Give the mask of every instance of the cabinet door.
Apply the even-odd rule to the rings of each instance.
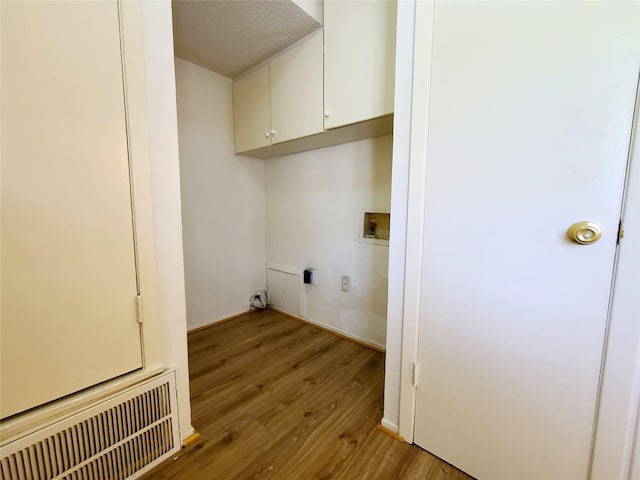
[[[236,154],[271,145],[270,131],[271,126],[270,77],[269,63],[237,80],[233,84],[234,128]]]
[[[325,109],[329,115],[324,121],[324,127],[328,129],[363,121],[393,113],[395,55],[396,1],[364,0],[362,1],[328,1],[324,3],[324,79]]]
[[[286,52],[271,61],[271,114],[273,131],[272,142],[274,144],[322,132],[323,128],[323,42],[322,31],[318,30]]]
[[[136,304],[137,290],[119,26],[117,1],[95,2],[1,2],[2,51],[1,56],[2,121],[1,132],[1,288],[0,417],[7,417],[142,367],[140,335]]]

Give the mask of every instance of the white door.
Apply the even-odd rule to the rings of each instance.
[[[640,2],[555,1],[505,2],[435,2],[433,48],[431,55],[431,83],[427,151],[426,190],[415,432],[415,443],[480,479],[563,480],[587,478],[621,202],[640,59]],[[566,232],[571,223],[592,220],[603,229],[601,240],[585,246],[568,240]]]
[[[141,348],[136,306],[137,288],[117,1],[96,2],[0,2],[2,27],[1,228],[1,288],[0,415],[4,418],[142,367]]]

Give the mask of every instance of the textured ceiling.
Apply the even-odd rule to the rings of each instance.
[[[173,0],[173,20],[175,55],[227,77],[232,78],[275,54],[320,27],[319,23],[290,0]]]

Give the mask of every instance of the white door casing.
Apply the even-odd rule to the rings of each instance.
[[[640,39],[638,2],[435,2],[427,142],[425,215],[418,360],[420,364],[416,401],[415,442],[478,478],[583,478],[587,476],[621,200],[637,80]],[[604,237],[594,245],[580,246],[567,240],[564,233],[571,222],[590,219],[603,226]]]

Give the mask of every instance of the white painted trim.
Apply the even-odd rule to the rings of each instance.
[[[144,322],[141,328],[143,351],[143,365],[147,366],[162,363],[162,332],[158,309],[159,297],[157,279],[155,234],[151,177],[151,168],[146,93],[146,73],[144,67],[145,54],[143,36],[141,31],[142,15],[140,3],[119,1],[119,6],[123,44],[123,63],[126,97],[127,127],[132,187],[135,234],[139,286],[144,308]]]
[[[304,321],[322,328],[336,333],[343,337],[346,337],[357,341],[362,344],[367,345],[379,350],[386,351],[385,346],[369,339],[364,338],[346,331],[337,327],[330,325],[311,319],[300,316]],[[280,313],[296,316],[296,315],[274,307],[269,307],[273,310]]]
[[[196,431],[192,426],[190,429],[184,432],[180,432],[181,436],[181,442],[184,443],[184,440],[188,438],[196,433]]]
[[[237,318],[243,316],[252,312],[247,305],[247,309],[240,310],[225,315],[221,318],[205,323],[193,326],[186,331],[189,333],[212,326],[216,324]]]
[[[627,478],[631,480],[640,480],[640,438],[638,437],[640,433],[640,413],[636,418],[634,434],[634,438],[631,447],[629,466],[629,470]],[[634,387],[634,395],[633,397],[637,399],[638,385],[640,379],[637,375]],[[639,363],[636,363],[636,368],[638,372]]]
[[[590,480],[625,479],[640,475],[636,468],[640,465],[640,458],[634,458],[639,452],[634,450],[634,440],[638,443],[636,427],[640,402],[640,309],[640,125],[640,94],[636,99],[634,130],[631,140],[626,194],[622,213],[625,235],[620,243],[614,277],[610,317],[601,383],[600,397]]]
[[[380,423],[380,424],[387,429],[395,433],[398,433],[399,429],[399,428],[398,424],[390,421],[384,418],[383,417]]]
[[[379,343],[351,333],[344,330],[340,328],[333,326],[308,318],[302,317],[306,321],[313,324],[317,325],[346,337],[351,338],[365,344],[375,347],[384,351],[386,351],[385,345]]]
[[[138,59],[138,69],[146,87],[139,93],[146,108],[147,137],[150,173],[153,216],[152,221],[155,244],[155,266],[157,273],[157,305],[162,358],[163,366],[175,368],[181,441],[192,431],[188,367],[186,308],[184,274],[177,117],[171,1],[145,2],[126,2],[121,0],[124,6],[141,12],[137,20],[137,28],[142,30],[141,37],[143,57]]]
[[[398,3],[396,33],[396,59],[394,112],[393,153],[391,184],[391,217],[389,249],[386,342],[384,404],[384,410],[381,425],[397,433],[399,420],[402,336],[404,299],[405,251],[406,244],[409,171],[410,137],[411,131],[411,92],[412,88],[415,8],[415,2],[404,1]]]
[[[411,139],[410,143],[406,257],[402,344],[399,433],[408,443],[413,443],[415,408],[415,390],[412,379],[413,373],[413,364],[417,361],[418,349],[418,336],[421,290],[426,178],[429,100],[431,80],[431,51],[433,36],[433,23],[434,1],[417,1],[415,9],[415,32],[413,66],[413,85],[412,92],[407,94],[412,95],[411,130]]]

